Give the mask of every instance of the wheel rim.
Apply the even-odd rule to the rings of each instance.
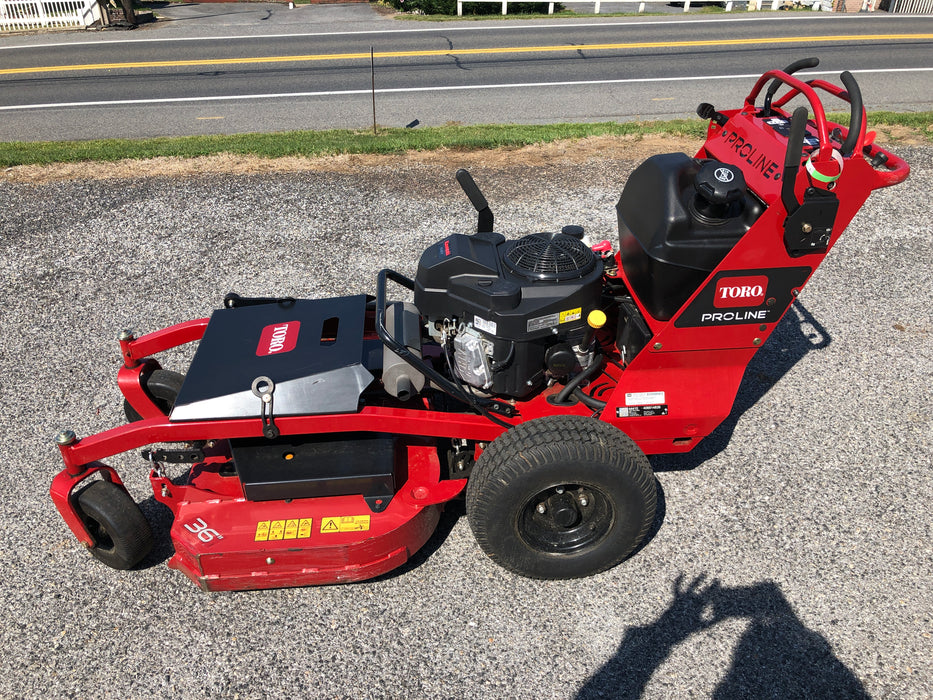
[[[601,491],[591,486],[575,484],[565,484],[548,488],[532,497],[520,511],[517,525],[519,535],[527,545],[539,551],[564,554],[578,552],[595,546],[607,536],[614,520],[614,515],[610,499]]]
[[[104,525],[92,518],[88,518],[86,523],[88,530],[95,542],[95,547],[102,551],[113,551],[115,548],[115,542],[107,530]]]

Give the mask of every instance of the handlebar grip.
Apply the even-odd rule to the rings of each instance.
[[[806,107],[800,106],[795,111],[792,117],[786,152],[782,180],[781,199],[788,216],[796,211],[800,205],[795,196],[795,189],[797,174],[802,156],[804,139],[808,118],[808,111]]]
[[[469,172],[465,169],[460,168],[455,175],[458,182],[472,204],[477,211],[487,208],[488,204],[484,196]]]
[[[473,206],[478,213],[478,218],[477,233],[483,233],[492,232],[494,227],[494,217],[483,194],[468,171],[461,168],[456,172],[455,176],[462,189],[467,196]]]
[[[818,66],[820,62],[818,57],[812,57],[797,60],[783,69],[783,72],[789,75],[806,68],[813,68]],[[769,116],[770,112],[772,99],[780,87],[783,83],[779,80],[773,80],[768,88],[763,105],[763,113]]]
[[[863,104],[860,89],[853,75],[848,71],[844,71],[840,76],[841,81],[848,91],[850,106],[850,122],[847,136],[841,148],[841,155],[846,158],[853,153],[862,128]]]

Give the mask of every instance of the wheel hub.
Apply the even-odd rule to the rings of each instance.
[[[567,528],[572,527],[578,523],[580,519],[580,512],[577,506],[577,501],[569,494],[565,492],[563,493],[556,493],[547,499],[547,507],[546,512],[558,527]]]
[[[520,536],[533,548],[550,553],[562,553],[577,552],[596,545],[607,533],[613,520],[612,509],[608,500],[600,491],[577,484],[567,484],[553,487],[539,493],[528,502],[518,524]]]

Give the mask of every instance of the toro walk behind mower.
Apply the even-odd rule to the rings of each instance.
[[[100,460],[142,447],[155,498],[172,510],[174,554],[168,562],[207,590],[251,589],[357,581],[381,575],[401,565],[430,538],[444,504],[465,491],[467,518],[479,544],[492,559],[513,572],[536,578],[584,577],[617,565],[640,544],[655,518],[656,487],[647,455],[690,451],[729,415],[746,366],[873,190],[902,182],[910,170],[904,161],[873,143],[855,79],[843,72],[842,87],[820,79],[804,81],[791,74],[818,61],[811,59],[760,76],[741,108],[721,111],[703,103],[697,113],[710,121],[706,141],[695,156],[674,153],[650,157],[631,174],[618,201],[619,243],[587,244],[579,226],[509,240],[493,230],[493,215],[470,175],[459,170],[457,178],[478,212],[477,233],[451,235],[423,251],[414,280],[386,268],[378,273],[375,298],[363,294],[322,300],[227,296],[210,318],[191,321],[138,337],[127,331],[119,337],[123,363],[117,375],[129,423],[86,438],[65,430],[56,438],[66,467],[52,482],[51,496],[68,526],[95,557],[114,568],[132,568],[146,556],[154,539],[148,524],[114,469]],[[185,375],[162,369],[152,355],[197,340],[197,350]],[[849,129],[827,121],[820,94],[835,96],[851,105]],[[413,302],[389,301],[389,284],[411,291]],[[186,464],[184,477],[169,479],[165,464]],[[791,113],[782,108],[799,95],[808,104]]]

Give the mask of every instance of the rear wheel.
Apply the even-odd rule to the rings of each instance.
[[[158,369],[142,379],[143,387],[152,399],[161,412],[166,416],[170,414],[185,379],[184,375],[170,370]],[[128,422],[142,421],[142,417],[130,403],[124,399],[124,412]]]
[[[123,570],[130,569],[140,562],[152,549],[153,539],[151,528],[137,505],[124,489],[109,481],[95,481],[78,493],[77,504],[87,528],[95,543],[89,550],[94,557],[112,568]]]
[[[513,572],[533,578],[562,579],[588,576],[613,567],[630,554],[644,539],[655,517],[656,487],[649,461],[628,436],[605,422],[578,416],[557,416],[522,423],[497,438],[477,461],[467,486],[467,516],[479,545],[493,560]]]

